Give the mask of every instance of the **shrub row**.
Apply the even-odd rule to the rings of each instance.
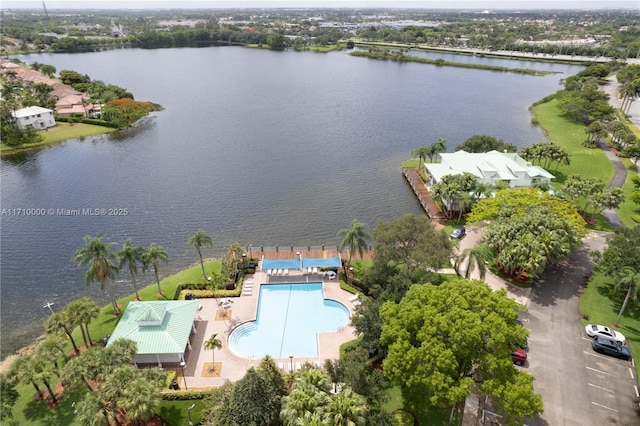
[[[202,399],[212,394],[215,389],[199,389],[197,390],[177,390],[166,391],[162,392],[162,399],[166,401],[185,400],[191,400]]]
[[[81,123],[101,126],[111,128],[120,128],[116,123],[107,122],[103,120],[87,118],[77,117],[56,117],[56,121],[58,122]]]

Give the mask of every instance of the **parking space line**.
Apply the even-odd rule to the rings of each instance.
[[[634,375],[632,369],[633,368],[629,368],[629,372],[632,379],[634,379]]]
[[[603,408],[616,412],[618,412],[618,410],[612,408],[592,401],[592,404],[597,406]]]
[[[638,390],[638,388],[635,384],[634,387],[634,388],[636,395],[637,398],[640,398],[640,394]]]
[[[589,386],[605,391],[611,393],[616,393],[612,390],[610,390],[596,385],[591,383],[588,383]]]
[[[591,351],[583,351],[584,354],[592,356],[603,359],[609,359],[609,357],[607,357],[603,356]]]
[[[582,336],[581,335],[582,340],[588,341],[592,341],[594,339],[586,337]]]
[[[594,368],[590,367],[586,367],[586,369],[591,370],[595,372],[600,373],[607,375],[612,376],[612,374],[604,371],[598,370]]]

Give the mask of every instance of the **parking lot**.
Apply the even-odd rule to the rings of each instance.
[[[635,410],[638,406],[637,383],[633,361],[626,361],[597,353],[591,348],[591,339],[585,333],[582,338],[586,377],[592,409],[594,424],[599,425],[612,424],[635,425],[640,424],[640,419]]]
[[[633,361],[626,361],[597,353],[591,348],[591,339],[586,335],[579,311],[580,290],[585,276],[590,270],[588,251],[603,243],[598,237],[586,241],[585,246],[575,251],[567,264],[553,266],[547,269],[534,285],[527,311],[520,316],[524,326],[530,331],[527,363],[522,368],[535,376],[534,389],[543,396],[544,413],[525,421],[529,426],[584,425],[611,425],[640,426],[640,417],[637,378]]]

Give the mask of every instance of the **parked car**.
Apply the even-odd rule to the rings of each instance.
[[[512,351],[511,356],[513,363],[517,365],[523,365],[527,360],[527,353],[525,350],[521,349],[517,349]]]
[[[604,354],[623,359],[627,360],[631,360],[631,354],[630,349],[618,342],[609,338],[600,336],[595,336],[592,341],[592,347],[594,351]]]
[[[459,239],[463,237],[466,233],[466,230],[464,226],[457,226],[452,232],[449,236],[453,239]]]
[[[585,327],[585,331],[588,336],[591,337],[599,336],[606,337],[624,344],[627,342],[625,336],[620,333],[613,330],[608,327],[601,325],[589,324]]]

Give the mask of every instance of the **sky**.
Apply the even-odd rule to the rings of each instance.
[[[509,9],[529,10],[534,9],[573,9],[577,10],[594,9],[628,9],[640,11],[640,0],[559,0],[555,1],[543,0],[390,0],[367,1],[363,0],[228,0],[224,1],[134,0],[125,1],[89,0],[80,1],[76,0],[44,0],[48,10],[63,9],[174,9],[237,8],[271,7],[348,8],[418,8],[441,9],[479,9],[486,10]],[[0,9],[42,9],[42,1],[24,0],[1,0]]]

